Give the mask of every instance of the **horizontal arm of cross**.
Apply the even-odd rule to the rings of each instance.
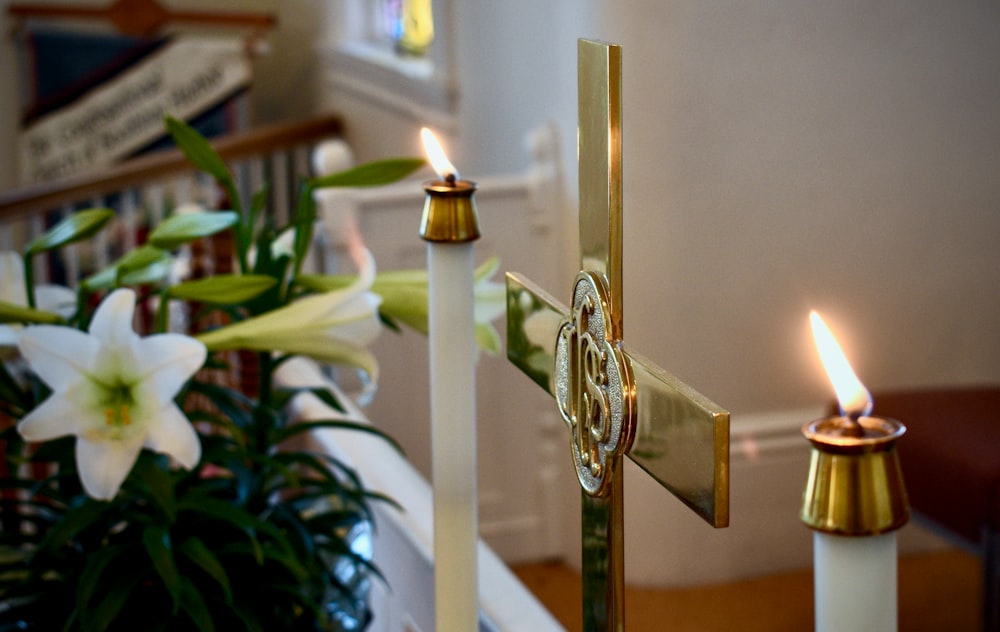
[[[632,425],[626,433],[632,440],[627,456],[715,528],[729,526],[729,413],[647,359],[621,345],[631,378],[631,388],[634,392]],[[542,289],[519,275],[507,273],[508,320],[507,344],[509,360],[555,398],[559,389],[555,357],[560,328],[570,319],[570,310]]]

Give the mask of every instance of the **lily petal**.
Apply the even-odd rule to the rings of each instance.
[[[190,421],[176,405],[170,403],[157,413],[155,421],[149,424],[149,431],[145,441],[145,447],[171,456],[187,469],[192,469],[201,459],[201,444],[198,435]]]
[[[492,355],[499,354],[502,344],[499,334],[495,328],[489,323],[476,323],[474,327],[475,339],[478,347]]]
[[[506,312],[506,289],[504,285],[496,282],[488,281],[481,281],[474,286],[474,296],[475,300],[474,307],[475,320],[479,323],[488,323]]]
[[[69,288],[63,286],[51,284],[36,285],[35,292],[38,308],[45,311],[54,312],[67,319],[72,315],[76,308],[77,297],[75,292]]]
[[[128,288],[120,288],[105,297],[96,310],[88,332],[104,344],[118,347],[122,347],[131,343],[137,336],[133,329],[133,321],[136,297],[134,291]]]
[[[112,500],[135,462],[142,447],[142,440],[119,441],[105,441],[93,442],[82,436],[77,438],[75,452],[78,471],[84,488],[88,495],[99,500]]]
[[[139,339],[132,344],[136,359],[136,369],[142,381],[151,387],[158,401],[167,401],[173,398],[188,379],[204,365],[207,352],[204,344],[185,335],[177,334],[159,334]]]
[[[307,338],[299,337],[278,340],[264,348],[255,350],[276,350],[291,354],[307,356],[326,363],[354,366],[365,371],[372,382],[376,382],[378,375],[378,365],[375,356],[365,347],[342,340],[322,337]]]
[[[78,433],[81,426],[80,417],[87,414],[80,409],[79,403],[68,397],[49,397],[18,422],[17,430],[25,440],[33,442],[53,439]]]
[[[91,371],[101,343],[93,337],[73,328],[47,325],[37,325],[25,329],[21,334],[19,342],[20,352],[35,372],[49,387],[58,392],[63,391]]]

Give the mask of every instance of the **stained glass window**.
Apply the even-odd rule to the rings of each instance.
[[[420,56],[426,55],[434,37],[432,6],[432,0],[380,0],[380,20],[382,36],[393,42],[395,50],[402,54]]]

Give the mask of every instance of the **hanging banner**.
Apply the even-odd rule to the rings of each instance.
[[[20,133],[19,142],[20,174],[23,184],[50,180],[114,164],[166,134],[163,119],[166,114],[189,120],[250,85],[252,75],[243,40],[188,38],[172,41],[109,81],[89,91],[71,104],[35,120]]]

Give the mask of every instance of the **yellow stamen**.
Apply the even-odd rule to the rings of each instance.
[[[123,404],[116,408],[105,408],[104,411],[106,425],[111,426],[127,426],[131,424],[131,420],[129,412],[129,405]]]

